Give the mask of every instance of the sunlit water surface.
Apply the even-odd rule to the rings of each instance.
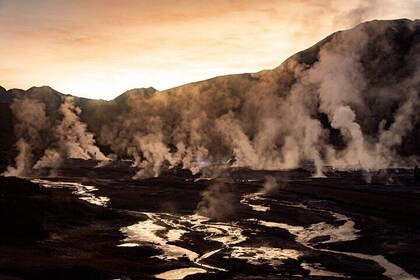
[[[85,185],[81,183],[69,182],[53,181],[38,179],[32,179],[31,182],[39,184],[47,188],[68,188],[73,190],[73,193],[77,195],[80,199],[88,202],[95,205],[106,207],[109,201],[109,198],[102,196],[96,196],[95,193],[98,189],[95,186]]]
[[[140,212],[147,216],[147,220],[120,229],[126,236],[122,243],[117,246],[124,247],[133,247],[148,244],[153,246],[160,250],[162,254],[152,257],[164,260],[173,260],[186,257],[197,266],[171,270],[155,275],[159,279],[182,279],[189,275],[200,273],[211,273],[217,271],[226,271],[225,269],[207,264],[204,260],[223,250],[230,253],[223,258],[234,258],[243,260],[253,265],[266,264],[274,267],[282,265],[283,261],[287,259],[296,259],[303,255],[303,252],[288,248],[278,248],[265,246],[261,247],[240,246],[247,239],[239,222],[224,223],[211,221],[206,217],[198,215],[178,215],[170,213],[158,213]],[[318,223],[305,227],[255,219],[249,219],[245,221],[267,227],[284,229],[294,236],[296,241],[308,248],[320,251],[346,255],[362,259],[373,260],[385,269],[384,275],[396,280],[417,279],[396,265],[391,263],[382,255],[370,255],[358,253],[344,252],[316,248],[316,244],[351,241],[358,238],[358,230],[354,228],[355,224],[350,218],[342,214],[321,209],[309,207],[305,205],[284,203],[284,206],[302,208],[313,211],[329,212],[336,220],[343,222],[339,227],[323,222]],[[109,201],[107,197],[95,195],[97,187],[78,183],[53,181],[37,179],[33,179],[32,182],[40,184],[47,188],[69,188],[81,199],[93,204],[106,207]],[[188,233],[206,233],[205,240],[218,242],[221,247],[201,255],[189,249],[184,248],[173,243],[182,239]],[[243,196],[241,203],[248,205],[253,211],[265,212],[270,210],[270,200],[264,197],[264,193],[252,193]],[[348,278],[345,274],[329,271],[324,268],[318,263],[312,263],[302,262],[301,267],[310,271],[310,276],[316,276]],[[309,242],[318,237],[325,237],[321,241]]]
[[[239,222],[224,223],[211,221],[207,218],[199,215],[179,215],[168,213],[151,213],[143,212],[149,219],[121,229],[126,237],[119,246],[140,246],[146,244],[152,245],[161,250],[162,254],[154,257],[169,260],[187,256],[197,267],[172,270],[156,275],[159,279],[182,279],[188,275],[196,273],[211,273],[217,271],[224,271],[225,269],[207,264],[206,259],[223,250],[224,254],[223,258],[234,258],[243,260],[253,265],[266,264],[274,267],[281,266],[286,259],[297,259],[305,253],[289,248],[279,248],[266,246],[260,247],[244,246],[240,245],[248,238],[242,234],[244,230]],[[316,248],[317,244],[349,241],[357,239],[359,235],[354,222],[348,217],[342,214],[299,204],[283,203],[289,207],[303,208],[312,211],[327,212],[333,216],[335,220],[341,222],[339,226],[332,225],[325,222],[316,223],[306,227],[289,225],[290,224],[254,219],[249,219],[245,221],[267,227],[284,229],[294,236],[296,241],[308,248],[320,251],[346,255],[362,259],[373,260],[385,269],[384,275],[396,280],[403,279],[417,279],[401,268],[389,262],[382,255],[369,255],[357,253],[343,252]],[[183,240],[184,235],[195,232],[206,234],[204,240],[220,242],[219,248],[201,255],[196,252],[175,245],[171,242]],[[261,193],[243,195],[241,203],[248,205],[254,212],[270,211],[269,200]],[[310,276],[321,276],[326,277],[349,278],[349,276],[342,273],[333,272],[323,268],[321,264],[315,263],[302,262],[301,267],[310,271]],[[318,237],[324,237],[320,241],[312,242]],[[246,228],[247,232],[252,229]]]

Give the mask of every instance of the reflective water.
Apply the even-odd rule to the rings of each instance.
[[[173,280],[180,279],[184,279],[186,276],[201,273],[206,273],[207,271],[203,269],[199,268],[192,267],[190,268],[185,268],[172,270],[162,273],[155,275],[156,278],[160,279]]]
[[[243,233],[244,229],[250,232],[249,228],[242,228],[240,221],[229,223],[214,222],[205,217],[198,215],[178,215],[167,213],[155,213],[141,212],[147,216],[147,220],[120,229],[126,236],[122,243],[117,246],[124,247],[132,247],[150,244],[163,252],[155,257],[165,260],[172,260],[185,257],[199,267],[195,267],[172,270],[156,275],[159,279],[182,279],[188,275],[199,273],[210,273],[214,271],[224,271],[226,269],[209,265],[205,260],[216,254],[223,254],[223,258],[234,258],[246,261],[251,264],[267,264],[274,267],[282,265],[283,261],[287,259],[296,259],[303,255],[303,252],[288,248],[279,248],[267,246],[258,247],[246,246],[240,246],[247,238]],[[370,255],[358,253],[344,252],[317,248],[317,244],[350,241],[359,238],[359,232],[355,227],[355,223],[350,218],[343,214],[299,204],[293,204],[276,201],[276,204],[283,204],[288,207],[302,208],[312,212],[322,212],[329,213],[335,220],[338,226],[324,222],[312,224],[306,227],[289,225],[285,223],[253,219],[245,220],[260,226],[283,229],[295,236],[295,240],[304,246],[313,250],[351,256],[376,262],[385,269],[384,275],[392,279],[417,279],[398,266],[390,262],[383,255]],[[69,188],[81,199],[93,204],[106,207],[109,201],[107,197],[95,195],[97,187],[78,183],[33,179],[32,182],[40,184],[48,188]],[[178,245],[173,245],[178,241],[182,241],[185,235],[196,232],[205,234],[204,240],[216,242],[220,244],[219,248],[200,254],[191,250]],[[272,202],[261,193],[252,193],[243,196],[241,202],[249,206],[254,212],[267,212],[271,210],[270,203]],[[302,262],[301,267],[310,271],[310,276],[341,277],[349,277],[345,274],[329,271],[317,263]]]
[[[324,268],[322,268],[322,265],[318,263],[310,263],[302,262],[302,267],[305,269],[310,271],[310,276],[330,277],[341,278],[350,278],[350,277],[340,273],[334,272],[329,271]]]
[[[165,260],[178,259],[182,257],[186,257],[192,261],[198,258],[198,254],[190,250],[167,243],[179,240],[186,231],[181,228],[168,228],[168,226],[173,226],[172,222],[158,214],[143,212],[149,219],[121,229],[122,232],[128,236],[122,241],[126,242],[118,246],[132,246],[135,244],[140,245],[138,244],[148,243],[153,245],[158,249],[162,250],[163,254],[156,257]]]
[[[233,246],[230,257],[244,260],[251,264],[258,265],[263,264],[267,264],[273,266],[273,267],[281,265],[283,260],[288,259],[296,259],[302,254],[296,250],[290,249],[284,249],[262,246],[257,248],[255,247],[247,247]]]
[[[252,201],[256,200],[260,200],[261,203],[261,201],[260,197],[262,196],[262,193],[254,193],[250,194],[244,195],[241,201],[241,203],[245,204],[251,207],[253,211],[265,212],[269,210],[270,210],[270,206],[263,205],[259,204],[252,203]]]
[[[94,192],[98,190],[95,186],[85,185],[80,183],[70,182],[52,181],[40,179],[32,179],[31,182],[39,184],[47,188],[68,188],[74,190],[73,193],[77,195],[82,200],[84,200],[92,204],[97,205],[104,207],[107,207],[108,201],[109,203],[109,198],[102,196],[96,196]]]
[[[317,244],[350,241],[358,238],[358,230],[354,228],[355,224],[350,218],[342,214],[316,208],[311,208],[307,206],[299,204],[294,205],[286,204],[290,207],[302,208],[316,212],[328,212],[339,221],[344,222],[345,223],[339,226],[330,225],[324,222],[313,224],[308,227],[296,226],[289,225],[284,223],[280,223],[268,221],[257,221],[262,225],[268,227],[280,228],[288,231],[296,237],[296,241],[309,248],[320,251],[346,255],[362,259],[371,260],[377,263],[385,269],[384,275],[394,280],[407,279],[415,279],[417,278],[408,273],[398,266],[389,262],[383,255],[370,255],[358,253],[344,252],[332,250],[315,248]],[[304,262],[301,267],[310,270],[311,276],[324,276],[336,277],[337,273],[317,268],[316,265],[312,265]],[[311,243],[311,241],[318,237],[327,237],[327,239]],[[252,198],[254,203],[260,199],[264,202],[264,198],[259,198],[259,196],[253,196]],[[340,273],[338,277],[347,277]]]

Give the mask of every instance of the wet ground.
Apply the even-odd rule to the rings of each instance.
[[[24,187],[31,189],[37,184],[44,187],[36,191],[9,191],[20,189],[21,182],[5,179],[0,183],[3,226],[13,228],[9,233],[0,232],[0,277],[7,279],[296,279],[416,279],[420,277],[420,202],[420,189],[413,185],[411,171],[406,169],[395,169],[372,173],[326,171],[327,178],[312,178],[310,168],[290,171],[256,171],[241,169],[228,169],[212,180],[195,178],[186,172],[168,173],[161,177],[145,180],[130,180],[133,172],[128,163],[120,162],[98,167],[96,162],[73,161],[53,172],[41,172],[30,180],[34,183]],[[276,185],[269,188],[262,186],[268,182]],[[14,220],[4,218],[5,214],[13,216]],[[33,228],[39,234],[29,234]],[[20,237],[19,232],[29,233]],[[27,222],[32,215],[32,223]]]

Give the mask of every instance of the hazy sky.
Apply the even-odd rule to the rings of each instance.
[[[298,0],[294,1],[272,0],[137,0],[0,0],[0,32],[1,36],[0,51],[0,85],[8,89],[14,87],[27,89],[32,86],[48,85],[61,92],[93,98],[110,99],[131,88],[152,86],[160,90],[191,82],[225,74],[253,72],[276,67],[289,56],[314,44],[334,31],[351,28],[364,21],[375,19],[418,18],[420,14],[420,0]]]

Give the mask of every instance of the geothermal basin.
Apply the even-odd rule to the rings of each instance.
[[[309,169],[282,171],[263,171],[229,168],[220,177],[198,180],[190,174],[168,173],[156,178],[131,180],[133,169],[116,164],[98,166],[95,162],[78,165],[74,163],[55,171],[53,176],[45,176],[48,172],[26,179],[49,193],[20,198],[6,193],[14,203],[22,199],[29,208],[25,213],[30,216],[32,210],[44,213],[41,220],[36,220],[45,232],[42,236],[24,239],[17,235],[2,237],[5,245],[0,248],[0,276],[12,279],[288,279],[415,279],[420,278],[419,221],[418,223],[420,190],[413,185],[410,169],[391,169],[373,173],[328,171],[325,178],[313,178]],[[59,206],[49,208],[47,202],[39,203],[44,197],[46,201],[60,201]],[[11,212],[16,214],[15,219],[21,219],[20,208]],[[21,185],[20,181],[7,183]]]

